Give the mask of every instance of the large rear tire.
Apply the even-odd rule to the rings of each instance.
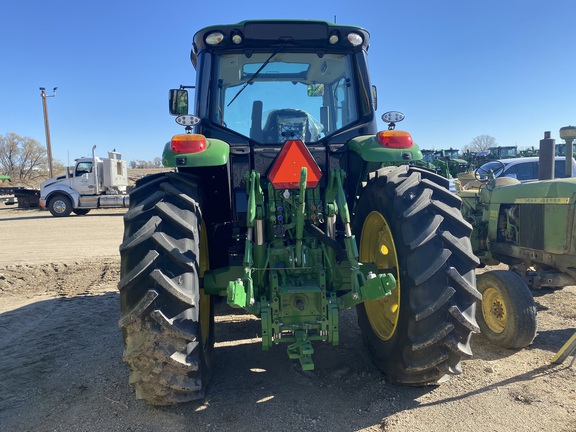
[[[518,274],[505,270],[495,270],[478,275],[477,286],[482,295],[481,305],[476,312],[477,319],[481,332],[492,344],[510,349],[523,348],[531,344],[537,333],[537,313],[535,303],[529,288],[522,278]]]
[[[475,316],[475,304],[481,297],[476,289],[474,270],[480,262],[473,254],[469,238],[472,228],[463,218],[460,212],[461,199],[441,185],[447,181],[434,173],[415,167],[402,166],[383,168],[371,174],[359,198],[352,230],[358,239],[360,261],[375,263],[381,272],[391,272],[396,276],[397,286],[391,296],[379,300],[366,302],[357,306],[358,319],[365,343],[375,364],[384,372],[391,383],[410,385],[426,385],[440,383],[452,374],[461,374],[461,359],[471,357],[470,341],[471,333],[478,331]]]
[[[119,324],[122,329],[124,342],[124,359],[130,367],[130,382],[136,388],[136,397],[154,405],[170,405],[203,398],[211,375],[214,339],[213,326],[214,319],[212,298],[200,288],[200,279],[208,266],[207,242],[200,207],[200,198],[194,177],[181,173],[163,173],[141,179],[130,195],[130,208],[124,216],[124,240],[120,247],[121,261],[121,279],[119,283],[121,316]]]

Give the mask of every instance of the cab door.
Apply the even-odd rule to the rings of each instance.
[[[93,166],[92,162],[85,162],[81,161],[76,164],[74,171],[74,175],[72,179],[72,186],[79,194],[84,195],[93,195],[95,192],[95,183],[94,179]]]

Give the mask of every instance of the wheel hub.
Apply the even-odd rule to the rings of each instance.
[[[56,200],[53,205],[53,207],[54,211],[58,213],[62,213],[66,211],[66,204],[61,200]]]
[[[507,314],[505,302],[500,292],[496,288],[490,287],[485,290],[483,294],[482,307],[482,313],[487,326],[495,333],[502,333],[507,325]]]
[[[398,265],[396,251],[390,227],[384,217],[379,212],[371,212],[365,220],[362,231],[359,254],[360,261],[375,263],[380,270],[398,269]],[[395,275],[397,284],[391,295],[378,300],[364,302],[367,316],[374,331],[381,340],[389,340],[395,333],[399,317],[400,291],[400,282],[396,271]]]

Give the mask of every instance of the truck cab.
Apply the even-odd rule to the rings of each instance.
[[[83,195],[88,195],[95,194],[95,178],[93,170],[94,160],[86,158],[76,159],[76,165],[73,167],[69,167],[68,171],[68,175],[71,187]]]
[[[84,215],[91,209],[103,207],[126,207],[128,203],[127,187],[129,182],[128,178],[126,162],[121,158],[121,154],[115,151],[108,152],[108,158],[100,158],[95,155],[95,145],[92,150],[92,157],[84,157],[76,159],[74,167],[68,167],[65,175],[49,179],[41,183],[40,207],[49,209],[54,216],[67,216],[72,212]]]

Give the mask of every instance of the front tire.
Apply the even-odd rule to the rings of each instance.
[[[471,357],[470,341],[471,333],[478,331],[475,319],[475,304],[481,298],[475,286],[474,270],[479,263],[472,250],[469,238],[472,228],[463,218],[460,212],[461,200],[441,184],[447,181],[434,173],[415,167],[402,166],[382,168],[371,175],[359,198],[353,228],[358,241],[360,261],[376,264],[380,272],[393,273],[398,284],[391,296],[357,305],[358,319],[365,343],[375,364],[386,374],[389,381],[394,384],[417,385],[436,384],[461,371],[461,359]]]
[[[476,316],[481,332],[492,344],[510,349],[523,348],[531,344],[536,335],[537,329],[537,312],[533,297],[528,286],[518,274],[504,270],[495,270],[478,275],[477,286],[482,295],[481,306],[477,309]]]
[[[130,367],[130,382],[136,388],[136,397],[154,405],[170,405],[203,398],[211,375],[214,339],[213,326],[214,318],[212,297],[206,295],[200,287],[200,279],[207,268],[207,245],[200,207],[200,198],[194,176],[182,173],[163,173],[141,179],[130,195],[130,208],[124,216],[125,230],[123,243],[120,247],[121,261],[121,279],[119,283],[121,318],[119,323],[123,333],[124,345],[123,357]]]
[[[48,208],[51,214],[55,217],[65,217],[70,215],[72,211],[72,203],[70,198],[64,195],[57,195],[50,199],[48,204]]]

